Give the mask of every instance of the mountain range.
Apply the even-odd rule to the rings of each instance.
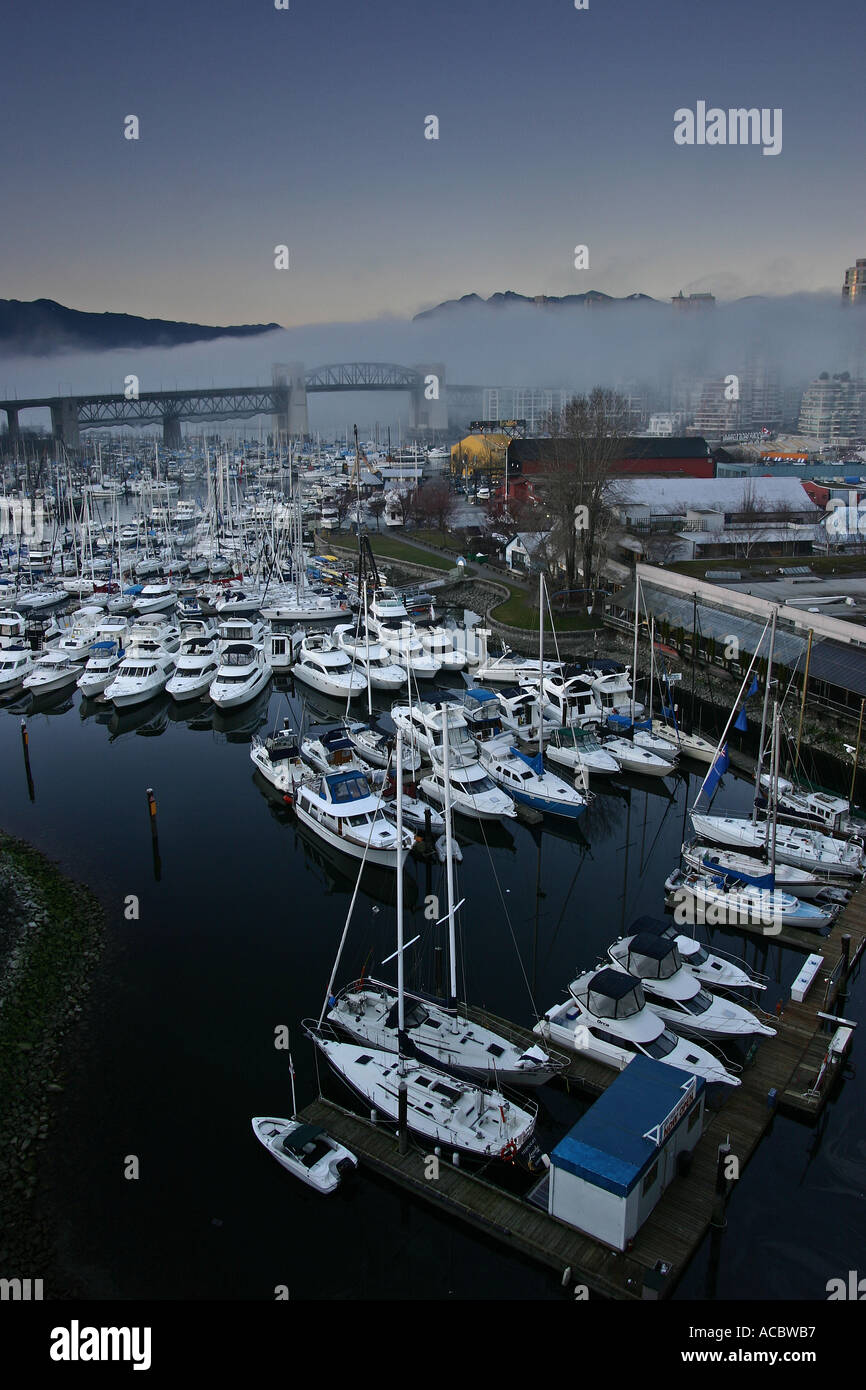
[[[56,352],[126,348],[170,347],[221,338],[247,338],[280,329],[277,323],[234,326],[212,326],[158,319],[150,319],[122,313],[93,313],[74,310],[48,299],[29,301],[2,299],[0,303],[0,355],[20,354],[46,356]]]
[[[629,303],[656,304],[660,302],[642,293],[636,293],[620,298],[593,290],[584,293],[561,296],[526,296],[510,291],[494,293],[486,299],[472,292],[457,299],[445,301],[415,315],[413,321],[419,321],[433,316],[479,306],[496,309],[522,304],[551,309],[598,306]]]

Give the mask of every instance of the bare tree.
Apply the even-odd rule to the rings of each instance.
[[[380,520],[385,508],[385,502],[384,497],[380,492],[370,498],[367,504],[367,508],[370,514],[375,518],[377,533],[380,529]]]
[[[444,536],[454,515],[456,499],[446,479],[431,479],[417,490],[415,513],[418,521],[438,530]]]
[[[549,417],[548,430],[551,437],[550,460],[545,481],[545,501],[551,515],[555,546],[562,558],[568,587],[573,588],[580,567],[586,589],[596,589],[600,544],[605,527],[604,519],[609,507],[610,475],[613,465],[621,455],[627,431],[627,403],[621,395],[607,388],[595,387],[589,394],[574,396],[560,414]]]

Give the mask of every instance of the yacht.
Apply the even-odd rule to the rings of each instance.
[[[135,598],[133,604],[134,610],[140,614],[155,612],[162,612],[173,607],[179,597],[169,582],[156,582],[143,585],[141,591]]]
[[[463,761],[477,762],[477,751],[464,708],[459,704],[446,698],[438,701],[416,701],[409,705],[395,704],[391,706],[391,717],[395,725],[404,735],[404,744],[416,750],[429,761],[442,757],[444,712],[447,707],[449,744],[452,766]]]
[[[671,774],[673,767],[671,760],[660,756],[636,744],[629,738],[612,735],[601,740],[603,749],[617,759],[623,772],[654,777],[665,777]]]
[[[294,801],[296,814],[300,823],[333,848],[366,863],[395,868],[402,864],[413,843],[411,831],[403,830],[402,843],[398,845],[396,828],[383,814],[381,797],[375,793],[364,773],[351,769],[322,775],[314,785],[303,785],[297,789]]]
[[[567,668],[562,672],[552,672],[543,678],[543,712],[544,718],[560,727],[575,725],[579,726],[601,722],[604,712],[590,677],[582,673],[569,673]],[[531,682],[525,682],[538,699],[538,680],[536,675]]]
[[[772,783],[769,774],[761,774],[760,786],[768,796],[771,806],[774,800],[778,818],[816,828],[826,834],[842,838],[866,833],[866,821],[858,820],[852,816],[850,803],[846,798],[796,785],[788,779],[778,776]],[[775,797],[770,795],[771,786],[775,786]]]
[[[338,624],[334,629],[334,637],[339,647],[349,655],[356,670],[368,681],[372,689],[388,692],[398,691],[407,682],[407,672],[405,668],[395,663],[385,649],[376,639],[359,628],[350,624]]]
[[[671,743],[682,756],[686,756],[695,761],[711,765],[716,755],[716,746],[708,740],[694,733],[688,734],[681,729],[659,719],[653,719],[651,727],[655,736]]]
[[[645,706],[633,700],[631,674],[629,668],[619,671],[604,671],[596,668],[587,673],[602,711],[602,718],[606,720],[613,713],[633,719],[643,718]]]
[[[452,752],[449,776],[446,783],[443,763],[435,756],[431,772],[421,779],[419,785],[425,796],[440,806],[445,806],[447,785],[453,809],[471,819],[482,821],[491,820],[514,819],[517,813],[513,799],[494,782],[480,761],[456,761]]]
[[[433,661],[438,663],[441,670],[445,672],[459,672],[466,669],[467,661],[465,652],[456,650],[452,634],[448,629],[440,625],[428,625],[417,628],[417,636],[423,650]]]
[[[221,618],[238,617],[250,617],[260,610],[261,603],[265,601],[266,590],[263,586],[255,588],[226,588],[221,597],[216,600],[215,607]]]
[[[367,775],[369,770],[366,764],[358,755],[344,727],[340,726],[325,730],[316,736],[308,736],[302,740],[300,750],[302,756],[309,765],[321,773],[353,769]]]
[[[760,887],[777,887],[802,899],[814,899],[825,888],[826,882],[813,872],[777,862],[772,873],[768,862],[748,854],[704,844],[696,839],[682,844],[682,860],[689,869],[710,871],[746,883],[754,883]]]
[[[355,698],[366,690],[366,680],[359,671],[353,669],[352,661],[348,654],[334,643],[329,635],[319,632],[312,632],[305,634],[295,634],[292,645],[295,659],[292,669],[294,676],[323,694],[339,700]]]
[[[543,767],[542,754],[532,758],[511,746],[508,736],[480,744],[479,755],[481,765],[497,785],[502,788],[517,802],[545,814],[576,820],[587,808],[587,795]]]
[[[582,973],[569,986],[569,998],[548,1010],[533,1030],[545,1040],[571,1052],[576,1052],[617,1070],[623,1070],[638,1053],[683,1071],[700,1076],[707,1081],[739,1086],[741,1081],[712,1053],[672,1032],[649,1006],[640,979],[608,966]]]
[[[337,1190],[343,1178],[357,1170],[358,1161],[354,1154],[319,1128],[294,1119],[267,1117],[252,1117],[252,1129],[257,1138],[283,1168],[320,1193],[327,1195]]]
[[[0,649],[8,646],[17,647],[24,644],[26,640],[26,619],[21,613],[9,608],[0,609]]]
[[[74,684],[82,671],[79,663],[55,649],[49,649],[36,657],[29,672],[23,679],[23,688],[35,696],[53,692]]]
[[[741,989],[762,990],[766,988],[767,977],[754,974],[745,960],[731,956],[727,953],[709,952],[695,937],[683,935],[669,919],[644,916],[632,923],[629,935],[634,936],[640,933],[648,933],[674,942],[683,961],[701,983],[712,989]]]
[[[117,638],[108,638],[96,642],[76,684],[84,698],[95,698],[102,695],[115,678],[125,657],[125,653]]]
[[[114,679],[104,690],[105,698],[120,709],[144,703],[163,692],[175,666],[176,656],[158,642],[141,639],[127,649],[127,654],[119,666]]]
[[[250,702],[265,688],[271,678],[272,671],[261,645],[240,642],[226,645],[219,654],[219,662],[216,673],[209,688],[210,699],[220,709],[234,709]]]
[[[265,739],[253,734],[250,750],[251,761],[264,778],[291,803],[299,786],[306,783],[312,785],[317,779],[316,775],[302,757],[297,739],[292,730],[287,727]]]
[[[786,863],[835,880],[861,879],[866,868],[863,846],[854,841],[844,841],[827,836],[814,829],[777,824],[775,835],[775,857],[777,862]],[[699,838],[725,847],[760,855],[766,852],[768,837],[768,825],[748,817],[711,815],[691,811],[692,826]]]
[[[835,907],[802,901],[791,893],[741,882],[734,878],[729,879],[715,872],[688,869],[684,872],[678,869],[669,876],[665,884],[666,892],[682,914],[682,921],[702,920],[715,925],[752,926],[762,928],[768,935],[777,934],[783,926],[793,926],[808,930],[823,930],[830,926],[838,913]]]
[[[499,658],[483,660],[476,669],[475,677],[480,685],[501,684],[511,686],[534,681],[537,687],[539,675],[539,660],[521,658],[506,648]],[[545,661],[542,666],[542,673],[545,678],[562,670],[562,662]]]
[[[31,650],[25,647],[10,646],[0,647],[0,697],[5,697],[18,688],[33,669],[33,658]]]
[[[359,756],[364,762],[379,768],[386,768],[393,765],[395,757],[395,738],[379,729],[363,723],[347,721],[344,726],[346,736]],[[412,777],[421,769],[421,755],[409,746],[408,742],[404,741],[402,753],[402,769],[405,776]]]
[[[262,622],[236,617],[221,621],[216,628],[216,635],[218,646],[218,650],[222,651],[228,646],[239,642],[255,645],[263,644],[266,634],[266,629]]]
[[[71,624],[63,633],[57,645],[58,650],[75,661],[86,661],[97,638],[96,633],[97,625],[105,618],[102,609],[94,606],[76,610]]]
[[[586,777],[610,776],[622,770],[620,761],[609,748],[602,746],[594,732],[574,725],[553,729],[545,735],[545,756],[550,762]]]
[[[436,678],[442,668],[441,662],[425,651],[414,624],[409,618],[404,602],[393,589],[381,588],[374,594],[367,620],[367,628],[385,650],[391,660],[407,670],[410,679],[423,680]]]
[[[616,941],[608,950],[608,955],[615,969],[640,980],[649,1006],[678,1033],[708,1039],[729,1039],[756,1035],[775,1036],[776,1030],[763,1023],[743,1005],[713,995],[707,991],[680,955],[675,941],[649,933],[639,932]]]
[[[209,694],[210,687],[216,677],[220,662],[215,638],[192,634],[188,637],[184,631],[177,657],[177,665],[166,686],[166,692],[176,701],[194,700],[203,698]]]

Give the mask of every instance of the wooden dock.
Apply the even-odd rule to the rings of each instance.
[[[410,1139],[406,1154],[400,1155],[395,1125],[376,1124],[321,1097],[305,1108],[300,1118],[321,1126],[356,1153],[362,1163],[433,1206],[563,1275],[566,1270],[594,1295],[623,1300],[664,1297],[673,1289],[711,1224],[714,1213],[718,1147],[727,1141],[741,1175],[780,1105],[809,1120],[820,1114],[838,1067],[825,1068],[822,1086],[815,1088],[833,1028],[818,1017],[818,1011],[832,1011],[840,985],[841,935],[850,935],[850,968],[858,966],[866,947],[866,888],[864,884],[839,916],[830,937],[820,943],[826,961],[803,1003],[788,1002],[775,1024],[777,1036],[761,1039],[743,1072],[741,1087],[726,1088],[720,1109],[705,1112],[704,1131],[693,1152],[691,1168],[671,1182],[626,1254],[617,1252],[552,1217],[524,1197],[508,1192],[487,1178],[440,1158],[437,1177],[428,1177],[427,1155]],[[561,1053],[570,1063],[562,1080],[592,1096],[600,1094],[619,1074],[579,1054]],[[472,1008],[468,1014],[527,1046],[537,1040],[534,1034],[485,1010]]]

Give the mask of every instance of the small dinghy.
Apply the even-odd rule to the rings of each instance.
[[[358,1167],[356,1156],[328,1135],[324,1130],[297,1120],[267,1117],[252,1117],[252,1127],[255,1135],[285,1169],[322,1194],[329,1194],[338,1188],[343,1178]]]

